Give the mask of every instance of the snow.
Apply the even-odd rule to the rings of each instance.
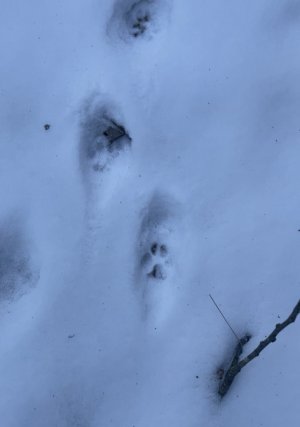
[[[300,4],[298,0],[254,0],[247,5],[240,1],[200,0],[142,0],[138,5],[132,0],[38,1],[2,0],[0,20],[1,81],[0,88],[0,314],[1,318],[0,377],[0,425],[4,427],[109,427],[279,426],[300,424],[298,379],[300,350],[298,321],[280,334],[277,341],[241,371],[224,400],[218,400],[216,370],[231,358],[236,340],[209,298],[211,293],[238,335],[253,334],[244,351],[249,352],[281,321],[287,317],[299,298],[299,217],[300,91],[299,76]],[[87,136],[102,132],[103,112],[126,130],[131,140],[108,143],[103,136],[97,140],[94,158],[85,147]],[[154,266],[159,264],[159,278],[152,274]],[[168,250],[152,251],[153,243]]]

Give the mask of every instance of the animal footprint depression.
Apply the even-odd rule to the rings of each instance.
[[[172,304],[176,291],[174,291],[174,281],[176,281],[179,225],[178,214],[180,207],[170,195],[158,192],[153,195],[145,208],[142,212],[141,226],[139,231],[137,249],[137,272],[136,279],[137,287],[141,296],[143,311],[148,316],[152,317],[156,321],[166,316]]]
[[[144,211],[139,236],[139,245],[140,261],[139,263],[142,276],[149,279],[158,280],[165,280],[168,276],[168,271],[171,265],[171,259],[169,247],[170,246],[169,242],[172,231],[171,221],[170,220],[172,216],[172,202],[168,201],[169,197],[157,193],[151,198],[147,207]]]
[[[130,39],[137,39],[142,38],[146,35],[150,35],[158,29],[159,23],[165,16],[167,2],[163,0],[131,0],[129,1],[116,2],[111,19],[108,26],[108,33],[115,33],[117,36],[125,41],[130,41]]]
[[[151,2],[143,0],[133,4],[131,8],[128,11],[125,16],[126,24],[130,35],[136,38],[142,36],[146,32],[150,25],[152,16],[151,15]]]
[[[0,229],[0,300],[3,301],[16,299],[26,293],[30,288],[36,284],[39,275],[33,267],[29,253],[29,247],[26,245],[24,237],[19,226],[13,223],[15,221],[6,221]]]
[[[178,237],[181,233],[181,221],[178,221],[180,217],[181,207],[168,193],[164,193],[160,191],[153,194],[148,203],[142,212],[141,223],[138,237],[137,252],[136,285],[141,298],[141,304],[143,316],[145,315],[149,322],[159,323],[169,315],[175,302],[177,293],[174,287],[178,277],[178,255],[180,252],[178,248],[179,241]]]
[[[131,146],[131,139],[127,131],[121,121],[117,118],[113,108],[102,103],[98,96],[92,96],[86,103],[82,113],[80,139],[80,160],[82,169],[97,172],[101,172],[108,168],[111,163],[122,151]]]
[[[169,261],[167,257],[168,257],[168,250],[166,244],[154,242],[150,244],[149,251],[142,256],[141,263],[143,267],[148,278],[159,280],[163,280],[167,278],[167,275],[165,266],[167,266]]]

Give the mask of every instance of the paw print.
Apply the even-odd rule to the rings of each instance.
[[[169,0],[117,0],[113,8],[112,15],[107,26],[107,31],[110,36],[120,38],[126,42],[132,42],[132,39],[149,39],[161,28],[163,28],[167,20],[167,16],[170,14]]]
[[[141,263],[145,273],[148,278],[158,280],[163,280],[167,278],[167,267],[169,263],[168,254],[168,249],[165,243],[152,242],[149,247],[149,250],[142,256]]]
[[[82,114],[80,144],[80,159],[82,164],[85,169],[91,167],[94,171],[99,172],[103,171],[122,151],[131,146],[131,138],[123,125],[114,118],[111,111],[104,105],[100,101],[95,95],[85,106]]]
[[[143,15],[137,17],[131,25],[130,32],[131,35],[135,38],[144,34],[148,27],[148,24],[150,19],[148,14],[147,13]]]
[[[153,6],[152,2],[148,0],[140,0],[133,3],[126,12],[124,16],[127,28],[130,35],[136,38],[144,34],[148,29],[150,24],[151,18],[151,10]]]

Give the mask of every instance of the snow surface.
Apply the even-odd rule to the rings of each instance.
[[[0,19],[0,123],[0,283],[1,346],[0,351],[0,427],[199,427],[297,426],[300,422],[299,358],[300,354],[299,326],[297,322],[281,333],[277,341],[240,373],[227,396],[221,402],[217,397],[216,369],[228,361],[235,345],[234,337],[208,297],[211,292],[239,335],[249,331],[254,336],[244,351],[249,351],[289,314],[299,298],[300,266],[299,158],[300,152],[300,0],[226,0],[171,0],[115,1],[111,0],[41,1],[2,0]],[[85,147],[86,135],[98,133],[101,110],[112,116],[130,134],[131,144],[120,143],[117,149],[100,148],[101,169],[96,171]],[[164,273],[153,278],[152,267],[158,263]],[[152,247],[153,243],[164,245],[161,253]]]

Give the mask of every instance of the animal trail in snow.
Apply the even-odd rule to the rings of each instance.
[[[86,103],[82,112],[81,124],[80,147],[80,160],[82,169],[97,172],[104,171],[111,163],[122,151],[131,146],[131,139],[127,131],[121,122],[114,108],[104,103],[99,96],[92,96]]]

